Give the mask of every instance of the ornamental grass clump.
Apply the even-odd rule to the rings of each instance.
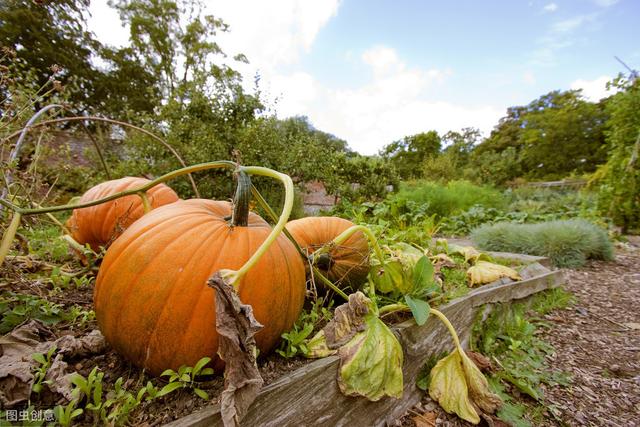
[[[556,267],[576,268],[584,265],[587,259],[594,259],[609,260],[613,259],[613,246],[605,230],[585,220],[579,219],[559,220],[534,224],[521,224],[506,222],[481,226],[472,231],[471,238],[478,247],[483,250],[522,253],[549,257]]]

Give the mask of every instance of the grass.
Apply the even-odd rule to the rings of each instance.
[[[554,264],[559,267],[576,268],[584,265],[587,259],[596,259],[609,260],[613,259],[613,246],[605,230],[585,220],[579,219],[559,220],[533,224],[521,224],[506,222],[480,226],[471,232],[471,238],[478,248],[483,250],[522,253],[549,257]]]

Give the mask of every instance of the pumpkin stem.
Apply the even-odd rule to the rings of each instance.
[[[283,184],[285,191],[285,199],[283,209],[278,221],[274,226],[267,238],[245,264],[239,270],[227,272],[231,275],[230,281],[237,290],[242,278],[259,260],[283,231],[291,213],[294,200],[294,189],[293,182],[288,175],[267,168],[255,166],[244,166],[240,169],[249,174],[259,175],[273,178],[278,180]]]
[[[437,309],[431,308],[430,313],[438,317],[441,322],[445,325],[451,335],[456,347],[461,350],[461,354],[463,351],[459,339],[458,335],[453,326],[444,314]]]
[[[152,206],[150,201],[146,192],[142,191],[136,194],[141,198],[143,204],[144,212],[145,214],[150,212],[152,210]]]
[[[267,202],[255,186],[252,183],[251,188],[253,197],[257,202],[264,210],[274,223],[278,223],[279,217]],[[301,256],[305,263],[309,260],[308,259],[306,252],[302,250],[300,246],[290,233],[285,227],[282,231],[295,247],[298,252]]]
[[[231,219],[231,226],[233,227],[237,226],[244,227],[248,226],[249,210],[249,204],[251,197],[251,188],[252,186],[250,177],[247,173],[240,169],[234,175],[237,183],[236,192],[233,201],[233,211]]]
[[[2,241],[0,245],[0,265],[2,265],[7,254],[8,254],[9,250],[17,232],[18,227],[19,227],[22,215],[20,212],[14,212],[13,217],[9,226],[5,231]]]
[[[22,208],[12,203],[5,199],[0,198],[0,205],[6,207],[14,212],[18,212],[25,216],[30,215],[41,214],[83,208],[98,205],[112,200],[146,191],[159,184],[183,175],[205,170],[225,168],[231,169],[236,167],[235,163],[228,161],[215,161],[195,165],[173,171],[162,176],[138,188],[128,190],[105,197],[100,199],[78,204],[71,203],[66,205],[47,207],[41,207],[32,209]]]

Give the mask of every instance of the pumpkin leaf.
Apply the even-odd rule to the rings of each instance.
[[[341,359],[338,383],[341,391],[346,395],[363,396],[374,402],[385,396],[401,398],[403,391],[403,380],[402,371],[403,355],[401,346],[394,334],[377,316],[372,314],[368,316],[366,330],[359,333],[350,341],[338,350],[338,355]]]
[[[377,316],[372,302],[361,291],[350,295],[348,302],[336,308],[334,318],[322,329],[327,350],[337,348],[337,354],[340,358],[338,385],[344,395],[363,396],[375,402],[385,396],[401,398],[403,390],[402,365],[403,361],[402,348],[392,331]],[[318,334],[314,338],[322,342],[322,335]]]
[[[433,283],[434,277],[434,268],[428,257],[422,256],[417,262],[413,270],[413,288],[414,292],[419,289],[420,289]]]
[[[349,295],[348,302],[337,307],[334,311],[334,316],[323,329],[327,345],[329,349],[337,349],[351,340],[357,333],[366,330],[365,317],[370,311],[370,307],[371,301],[361,292],[357,292]]]
[[[430,310],[430,306],[427,302],[417,298],[414,298],[409,295],[405,295],[405,301],[410,309],[415,320],[418,325],[422,325],[425,324],[428,318]]]
[[[477,366],[466,353],[463,351],[459,353],[471,399],[477,406],[485,412],[490,414],[494,413],[501,406],[502,402],[499,396],[490,391],[487,379],[485,377]]]
[[[208,281],[208,285],[216,291],[215,305],[216,311],[216,330],[219,336],[218,353],[221,359],[225,361],[224,389],[221,395],[221,413],[224,427],[239,426],[249,407],[257,396],[262,386],[263,382],[256,364],[257,350],[254,335],[263,327],[255,318],[251,306],[242,303],[233,286],[224,279],[220,272],[216,272]]]
[[[449,413],[455,413],[461,418],[471,423],[476,424],[480,423],[480,418],[473,406],[469,397],[469,391],[463,366],[461,357],[457,347],[452,353],[438,361],[431,371],[431,381],[429,385],[429,394],[432,399],[436,400],[445,411]]]
[[[316,335],[306,342],[306,350],[303,355],[308,358],[323,358],[332,355],[336,354],[336,350],[329,349],[327,345],[324,330],[320,330]]]
[[[491,259],[488,255],[479,251],[475,248],[471,246],[463,246],[452,244],[448,245],[448,253],[456,253],[465,256],[465,262],[470,262],[472,265],[481,260],[486,260],[490,261]]]
[[[403,269],[402,264],[398,261],[388,261],[382,266],[375,266],[371,271],[370,275],[375,285],[377,291],[384,293],[389,293],[397,289],[403,288],[405,279],[403,273]]]
[[[506,277],[516,280],[521,280],[521,278],[517,271],[509,267],[485,261],[478,261],[474,266],[469,268],[466,274],[471,286],[490,283],[501,278]]]

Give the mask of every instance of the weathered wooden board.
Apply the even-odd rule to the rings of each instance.
[[[394,329],[404,349],[404,393],[401,399],[385,398],[375,403],[361,397],[346,397],[339,391],[336,380],[339,362],[337,357],[330,357],[312,362],[264,388],[252,405],[242,424],[248,426],[382,426],[398,418],[419,401],[424,392],[416,387],[415,382],[420,369],[430,357],[452,349],[453,345],[447,329],[433,316],[422,326],[418,326],[411,320],[398,325]],[[563,274],[558,271],[550,271],[539,264],[531,264],[522,271],[523,281],[506,283],[502,281],[482,287],[440,308],[457,330],[463,343],[467,342],[479,307],[484,304],[510,301],[527,297],[542,290],[558,286],[564,282]],[[221,426],[219,405],[213,405],[167,425],[173,427]]]

